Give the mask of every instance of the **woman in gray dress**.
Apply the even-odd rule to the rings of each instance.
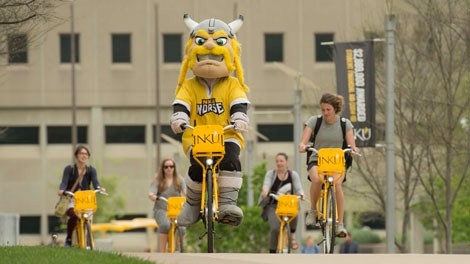
[[[154,217],[158,225],[158,252],[166,252],[167,244],[167,234],[170,228],[170,223],[166,216],[167,208],[167,202],[157,199],[157,197],[163,197],[167,198],[175,196],[186,196],[186,187],[184,182],[178,174],[174,160],[168,158],[163,160],[159,169],[156,177],[151,184],[148,195],[149,199],[154,202]],[[182,231],[184,232],[184,228],[180,227]]]

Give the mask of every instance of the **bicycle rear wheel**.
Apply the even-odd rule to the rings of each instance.
[[[91,228],[90,222],[86,221],[85,220],[83,228],[84,233],[85,245],[85,249],[89,250],[93,250],[94,249],[92,233]]]
[[[214,251],[214,222],[213,191],[213,181],[212,177],[213,171],[210,169],[208,169],[206,175],[207,191],[207,195],[206,200],[207,198],[206,207],[206,215],[205,217],[206,221],[207,237],[208,253],[213,253]]]
[[[337,218],[336,213],[336,199],[334,190],[333,186],[328,186],[326,214],[327,218],[325,222],[325,230],[324,253],[330,254],[334,253],[335,240],[336,236],[336,222]]]
[[[281,254],[285,253],[291,253],[292,244],[291,237],[291,233],[290,228],[288,224],[283,224],[281,227],[278,239],[278,252],[276,252]]]

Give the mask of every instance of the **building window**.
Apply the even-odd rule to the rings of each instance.
[[[130,63],[131,61],[131,38],[130,34],[112,34],[112,62],[115,63]]]
[[[48,126],[47,129],[47,143],[50,144],[65,144],[72,143],[72,127],[70,126]],[[87,138],[87,126],[77,126],[77,141],[80,143],[86,144],[88,143]]]
[[[283,34],[265,34],[265,62],[283,62]]]
[[[20,216],[19,231],[20,234],[40,234],[40,228],[41,220],[40,216]]]
[[[333,58],[332,45],[323,45],[320,43],[325,42],[333,42],[334,40],[334,34],[332,33],[316,33],[315,36],[315,56],[316,62],[332,62]]]
[[[27,63],[28,61],[27,44],[27,35],[25,34],[12,34],[8,36],[8,61],[10,64],[23,63]]]
[[[137,143],[145,143],[146,134],[144,125],[124,126],[115,126],[109,125],[111,126],[105,126],[105,139],[106,143],[125,143],[123,144],[130,143],[128,144]]]
[[[19,144],[23,145],[30,144],[39,144],[39,126],[12,127],[8,127],[2,126],[4,127],[0,127],[0,145],[15,144]]]
[[[60,34],[60,62],[63,63],[71,63],[71,47],[71,34]],[[79,63],[80,61],[79,57],[80,58],[79,54],[80,54],[79,38],[79,34],[74,34],[74,40],[75,46],[74,44],[75,56],[75,63]]]
[[[293,124],[261,124],[257,126],[258,133],[259,132],[267,137],[268,137],[270,142],[291,142],[294,140],[293,133],[294,129]],[[258,138],[259,141],[262,141],[262,138]]]
[[[180,34],[163,34],[164,62],[167,63],[177,63],[182,61],[182,35]]]

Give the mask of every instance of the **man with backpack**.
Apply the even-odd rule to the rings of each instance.
[[[349,146],[354,152],[359,153],[360,150],[357,148],[355,143],[352,123],[347,119],[339,116],[343,108],[344,102],[344,98],[340,95],[335,95],[330,93],[326,93],[321,96],[320,102],[321,116],[312,116],[306,121],[298,150],[302,153],[306,152],[306,148],[311,141],[317,150],[324,148],[342,148]],[[317,210],[316,206],[321,194],[322,181],[318,178],[317,153],[311,153],[308,158],[307,162],[308,176],[308,180],[312,182],[310,188],[311,210],[307,213],[306,222],[307,225],[316,225]],[[341,178],[335,186],[337,203],[338,215],[337,236],[344,237],[347,235],[347,230],[345,229],[343,220],[344,216],[344,196],[342,188],[342,183],[345,179],[345,175],[341,175]],[[352,160],[345,162],[350,164]]]

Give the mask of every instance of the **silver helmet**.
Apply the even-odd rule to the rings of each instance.
[[[243,16],[241,15],[235,20],[228,24],[218,19],[213,18],[207,19],[199,23],[193,20],[188,14],[184,14],[184,21],[187,27],[189,28],[191,37],[193,37],[196,32],[201,29],[206,30],[211,34],[216,31],[223,30],[227,33],[230,38],[234,38],[236,33],[239,29],[243,23]]]

